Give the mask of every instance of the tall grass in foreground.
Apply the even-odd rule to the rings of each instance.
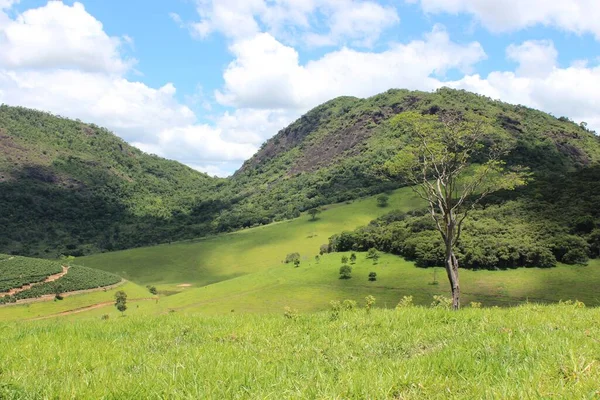
[[[174,313],[157,316],[80,320],[70,323],[61,320],[0,324],[0,399],[72,398],[83,399],[159,399],[168,398],[207,399],[259,398],[280,399],[318,398],[337,399],[480,399],[568,398],[573,399],[600,399],[600,309],[587,309],[568,304],[544,306],[530,304],[508,309],[464,309],[459,312],[430,308],[408,307],[395,310],[361,309],[303,315],[234,315],[219,317],[192,316]]]

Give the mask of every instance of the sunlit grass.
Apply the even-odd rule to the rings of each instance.
[[[441,309],[409,308],[397,310],[375,310],[368,314],[362,309],[343,312],[334,320],[329,312],[299,315],[295,320],[281,315],[232,315],[216,317],[187,316],[178,312],[157,316],[135,316],[87,319],[73,322],[45,321],[0,324],[3,345],[0,349],[0,398],[27,399],[50,398],[96,399],[100,398],[189,399],[271,398],[386,399],[480,399],[566,398],[591,399],[600,396],[600,309],[583,309],[570,305],[538,306],[532,304],[508,309],[466,309],[456,313]]]

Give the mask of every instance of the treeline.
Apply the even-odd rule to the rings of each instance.
[[[523,267],[553,267],[558,262],[569,264],[584,264],[590,258],[600,257],[600,211],[597,206],[600,202],[600,167],[593,167],[561,178],[557,177],[534,182],[528,187],[516,193],[497,194],[471,213],[465,223],[462,236],[456,250],[461,266],[470,269],[501,269]],[[414,260],[419,267],[444,266],[444,247],[433,221],[425,209],[409,213],[394,211],[352,232],[344,232],[329,239],[328,251],[366,251],[373,248]]]

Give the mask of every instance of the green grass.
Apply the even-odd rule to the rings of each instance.
[[[330,301],[348,299],[360,300],[371,294],[378,298],[380,307],[394,307],[404,295],[412,295],[416,304],[429,305],[434,294],[448,295],[449,289],[445,273],[442,268],[436,268],[438,285],[433,285],[433,269],[418,268],[398,256],[383,255],[376,266],[367,258],[365,253],[357,253],[358,259],[353,268],[352,278],[347,280],[339,279],[339,270],[343,253],[334,253],[322,257],[318,263],[314,260],[302,263],[298,268],[284,264],[268,270],[200,288],[190,288],[179,294],[162,299],[158,310],[175,309],[179,311],[218,314],[234,312],[257,312],[261,313],[278,312],[287,306],[306,312],[327,309]],[[600,280],[600,260],[594,260],[587,266],[571,266],[563,265],[550,269],[519,269],[503,271],[474,271],[464,270],[460,272],[463,304],[467,305],[472,301],[480,302],[487,306],[505,306],[528,302],[556,302],[560,300],[579,300],[588,305],[600,306],[598,287]],[[368,282],[368,274],[372,271],[377,273],[377,282]]]
[[[126,282],[125,284],[105,291],[101,290],[97,291],[69,296],[60,301],[49,301],[35,302],[23,304],[15,304],[0,306],[0,321],[9,321],[24,320],[52,315],[98,304],[110,301],[114,301],[114,295],[117,290],[124,290],[128,295],[128,300],[134,300],[152,297],[147,289],[130,282]],[[112,306],[94,311],[104,314],[115,308]],[[78,316],[88,315],[95,315],[91,312],[80,313],[74,315]],[[136,307],[130,305],[131,309]]]
[[[184,242],[94,255],[77,259],[78,264],[115,273],[129,280],[142,284],[154,284],[169,290],[176,290],[176,285],[186,283],[201,286],[222,281],[267,269],[281,263],[288,253],[299,252],[301,256],[311,258],[319,252],[320,245],[326,243],[331,235],[367,224],[375,218],[397,208],[407,211],[416,208],[421,204],[411,190],[407,188],[394,192],[387,208],[377,207],[375,197],[358,200],[350,204],[341,204],[330,206],[313,222],[306,214],[297,219],[245,230],[230,234],[216,236],[192,242]]]
[[[0,324],[0,334],[7,346],[0,346],[0,399],[66,398],[93,399],[141,398],[146,399],[323,399],[548,399],[552,398],[593,399],[600,397],[600,309],[583,309],[570,305],[539,306],[531,305],[504,309],[466,309],[456,313],[441,309],[409,308],[397,310],[375,310],[368,314],[362,309],[342,312],[336,320],[328,312],[305,315],[290,320],[282,315],[235,315],[216,317],[187,316],[176,313],[153,317],[97,318],[69,323],[45,321]]]

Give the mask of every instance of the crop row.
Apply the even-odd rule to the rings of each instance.
[[[9,303],[14,302],[21,299],[34,298],[50,294],[58,294],[75,291],[91,289],[113,285],[121,281],[119,276],[106,272],[79,266],[73,266],[69,268],[68,273],[56,281],[41,284],[24,291],[11,296],[0,298],[0,304]]]
[[[0,258],[0,293],[32,283],[41,282],[49,276],[55,274],[62,272],[61,264],[55,261],[14,256],[13,258]]]

